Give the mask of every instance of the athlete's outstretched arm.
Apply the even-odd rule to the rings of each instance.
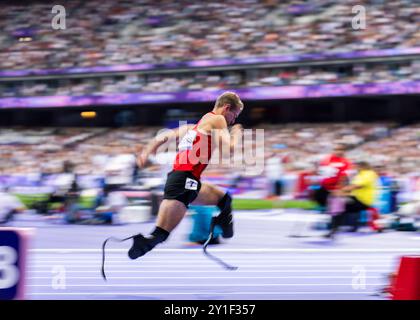
[[[187,124],[172,130],[168,130],[158,135],[154,138],[148,144],[138,157],[137,159],[137,163],[140,167],[144,167],[150,155],[155,154],[159,147],[173,139],[177,139],[185,135],[194,125],[189,125]]]

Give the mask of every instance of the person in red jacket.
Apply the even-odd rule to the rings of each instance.
[[[348,172],[351,168],[351,162],[345,156],[346,147],[342,144],[336,144],[332,154],[329,155],[324,159],[320,162],[319,169],[319,173],[321,177],[320,187],[315,193],[315,199],[321,207],[326,207],[328,197],[331,192],[338,189],[342,186],[346,184],[348,180]]]

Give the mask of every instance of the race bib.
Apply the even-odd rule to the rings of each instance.
[[[335,177],[338,175],[339,169],[336,168],[332,166],[323,166],[319,168],[319,174],[324,178],[330,178]]]
[[[180,151],[191,150],[193,146],[194,141],[197,135],[197,131],[191,130],[189,131],[188,131],[182,139],[178,146]]]
[[[185,185],[185,189],[190,190],[197,190],[198,188],[198,182],[195,180],[188,178],[187,177]]]

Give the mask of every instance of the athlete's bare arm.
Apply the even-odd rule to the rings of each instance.
[[[175,139],[179,139],[179,137],[183,137],[194,125],[184,125],[176,129],[166,131],[158,135],[151,141],[149,143],[146,147],[137,158],[137,163],[140,168],[145,166],[150,155],[155,154],[159,147],[171,140]]]
[[[222,150],[229,150],[231,153],[242,137],[243,127],[239,124],[235,124],[229,132],[228,126],[225,118],[221,115],[214,115],[205,117],[198,127],[198,131],[199,130],[208,134],[214,134],[217,142],[220,145],[229,146],[229,148],[222,148]]]

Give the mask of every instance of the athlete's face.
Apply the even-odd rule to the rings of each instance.
[[[236,109],[232,107],[229,105],[226,106],[223,114],[228,124],[229,125],[233,125],[235,122],[238,116],[240,115],[241,111],[240,109]]]
[[[345,151],[345,150],[344,146],[339,145],[334,148],[334,154],[338,157],[344,157]]]

